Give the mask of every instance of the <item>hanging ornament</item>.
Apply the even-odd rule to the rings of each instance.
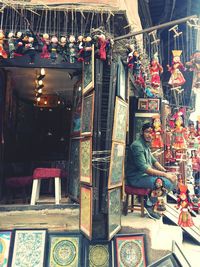
[[[49,34],[45,33],[44,33],[41,40],[43,45],[42,46],[42,51],[40,55],[41,58],[44,58],[49,59],[50,58],[49,47],[50,43]]]
[[[182,55],[182,50],[172,50],[173,57],[172,66],[167,65],[168,69],[171,73],[171,75],[168,84],[169,84],[173,87],[177,87],[183,85],[185,83],[185,79],[181,71],[181,70],[185,70],[185,69],[180,59],[181,53]]]
[[[153,118],[153,132],[152,136],[153,136],[151,144],[152,149],[153,148],[162,148],[164,146],[162,138],[162,135],[160,135],[164,132],[163,131],[161,127],[160,115],[155,115]]]
[[[4,58],[4,59],[8,58],[8,56],[5,50],[4,49],[4,42],[5,36],[3,31],[1,29],[0,31],[0,58]]]
[[[194,82],[194,87],[199,88],[200,88],[200,51],[198,50],[194,52],[191,56],[191,60],[188,62],[186,62],[186,67],[188,67],[190,71],[194,71],[195,75]]]
[[[151,80],[151,84],[153,88],[159,88],[160,86],[160,73],[164,72],[162,67],[159,63],[158,57],[158,53],[156,52],[154,55],[154,56],[150,63],[150,70]]]

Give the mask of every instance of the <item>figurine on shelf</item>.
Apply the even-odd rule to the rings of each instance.
[[[200,51],[198,50],[197,50],[192,54],[190,62],[186,62],[186,67],[190,67],[189,68],[190,71],[194,71],[195,75],[194,82],[194,87],[199,88],[200,88]]]
[[[4,42],[5,36],[3,31],[1,29],[0,32],[0,58],[4,58],[4,59],[8,58],[8,56],[4,48]]]
[[[164,146],[162,138],[163,129],[162,131],[161,124],[160,115],[157,115],[153,117],[153,133],[152,137],[153,136],[151,144],[152,149],[153,148],[162,148]]]
[[[190,227],[194,225],[194,223],[193,221],[190,213],[191,207],[192,206],[191,203],[189,195],[189,191],[187,186],[183,184],[180,184],[179,187],[179,193],[177,201],[177,205],[176,208],[180,210],[179,218],[178,221],[178,225],[182,227]]]
[[[159,88],[160,86],[160,75],[163,71],[163,69],[161,65],[159,64],[158,57],[158,53],[155,53],[153,58],[150,63],[150,70],[151,80],[151,84],[153,88]]]
[[[171,75],[170,79],[168,83],[169,84],[173,87],[178,87],[184,84],[185,83],[185,79],[181,71],[181,70],[185,70],[185,69],[180,59],[180,58],[182,51],[183,50],[172,50],[173,57],[172,66],[167,65],[168,69],[171,73]]]
[[[49,59],[50,58],[49,47],[50,43],[49,34],[45,33],[44,33],[41,40],[43,44],[42,49],[42,53],[40,55],[41,58],[44,58]]]
[[[173,138],[172,147],[173,148],[179,150],[188,148],[187,147],[186,142],[187,135],[187,131],[185,127],[183,127],[183,119],[182,117],[183,115],[180,111],[177,115],[176,113],[175,123],[175,127],[172,131],[173,135],[172,140]]]

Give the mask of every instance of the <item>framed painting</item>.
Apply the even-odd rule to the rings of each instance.
[[[146,98],[139,98],[138,101],[138,111],[148,111],[148,99]]]
[[[46,229],[16,229],[14,232],[14,243],[12,257],[11,267],[22,266],[36,267],[40,267],[45,266],[45,250],[47,231]]]
[[[79,202],[79,196],[80,190],[79,186],[80,176],[80,138],[73,138],[75,139],[71,139],[70,146],[69,168],[69,177],[68,190],[69,196],[71,199]]]
[[[114,235],[121,229],[121,188],[119,187],[120,188],[115,188],[108,191],[108,240],[111,240]]]
[[[160,98],[138,98],[138,102],[137,107],[138,112],[157,112],[155,113],[160,112],[160,108],[161,102]]]
[[[189,265],[181,265],[177,260],[173,253],[170,253],[168,254],[157,261],[149,265],[148,267],[184,267]]]
[[[91,59],[89,63],[90,64],[83,63],[83,95],[87,94],[90,91],[94,88],[94,45],[92,45],[92,50]]]
[[[10,248],[12,235],[12,231],[4,230],[0,230],[0,266],[5,267],[11,266],[9,264]]]
[[[92,206],[93,198],[92,200],[93,193],[93,189],[90,187],[85,186],[81,186],[80,189],[80,223],[79,221],[80,226],[80,230],[90,239],[92,238],[92,216],[93,204]]]
[[[114,187],[118,187],[123,185],[122,184],[124,176],[124,167],[125,149],[125,144],[114,142],[112,142],[111,156],[110,163],[109,173],[108,184],[108,188],[110,189]]]
[[[85,266],[86,267],[108,267],[112,266],[112,251],[111,242],[106,240],[97,240],[89,241],[85,239],[84,244]]]
[[[177,242],[173,240],[172,245],[172,251],[175,257],[180,264],[180,266],[188,267],[192,267],[192,266],[189,262],[185,255],[180,247],[177,243]]]
[[[66,267],[70,266],[77,267],[81,266],[81,262],[82,262],[81,258],[82,240],[82,236],[78,233],[68,233],[64,232],[62,233],[58,232],[60,233],[49,233],[48,242],[48,255],[47,266],[56,267]]]
[[[113,141],[125,143],[126,139],[127,126],[128,110],[128,104],[124,101],[122,100],[118,97],[116,97],[115,108],[114,116],[113,131],[112,139]]]
[[[92,135],[93,129],[93,125],[94,107],[94,90],[91,94],[85,97],[83,97],[82,104],[82,108],[81,131],[81,135]]]
[[[81,139],[80,146],[80,182],[86,183],[87,184],[92,185],[92,138],[90,137],[91,138],[87,138]]]
[[[135,116],[133,122],[133,130],[134,128],[133,138],[136,139],[140,136],[141,130],[144,123],[148,123],[148,122],[152,123],[152,119],[154,115],[155,117],[155,113],[135,113]]]
[[[136,266],[145,267],[147,266],[146,249],[146,243],[145,234],[139,233],[135,234],[130,234],[122,235],[124,234],[117,235],[115,236],[114,241],[115,266],[117,267]]]
[[[124,100],[126,100],[127,96],[126,79],[126,72],[125,67],[120,57],[118,58],[117,69],[117,96],[121,97]]]

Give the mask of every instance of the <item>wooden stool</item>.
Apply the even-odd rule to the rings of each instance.
[[[40,187],[42,178],[43,179],[49,179],[54,178],[55,182],[55,203],[58,204],[60,203],[61,197],[61,169],[55,168],[36,168],[33,173],[33,183],[31,199],[31,205],[35,205],[37,201],[39,199]]]
[[[126,198],[124,208],[124,215],[126,216],[128,212],[128,210],[131,210],[132,213],[134,210],[138,210],[141,211],[141,217],[144,217],[144,196],[147,196],[151,189],[139,188],[128,186],[126,184],[125,188]],[[134,195],[139,196],[140,198],[141,203],[135,204],[134,203]],[[131,207],[129,204],[129,196],[131,196]]]

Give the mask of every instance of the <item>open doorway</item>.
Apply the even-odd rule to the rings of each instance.
[[[61,168],[62,172],[62,192],[65,197],[67,192],[68,167],[70,144],[70,134],[72,122],[72,112],[74,88],[81,77],[81,70],[76,72],[72,69],[67,69],[45,68],[45,74],[42,78],[42,84],[37,83],[41,72],[41,68],[18,68],[12,67],[3,69],[6,79],[4,91],[5,91],[5,102],[3,114],[3,148],[2,155],[3,169],[2,186],[6,189],[2,191],[1,204],[14,204],[25,203],[29,204],[32,184],[32,180],[26,180],[24,189],[24,184],[23,177],[30,177],[36,167],[46,167]],[[54,193],[54,186],[44,181],[41,188],[42,195]],[[39,90],[40,86],[42,90]]]

